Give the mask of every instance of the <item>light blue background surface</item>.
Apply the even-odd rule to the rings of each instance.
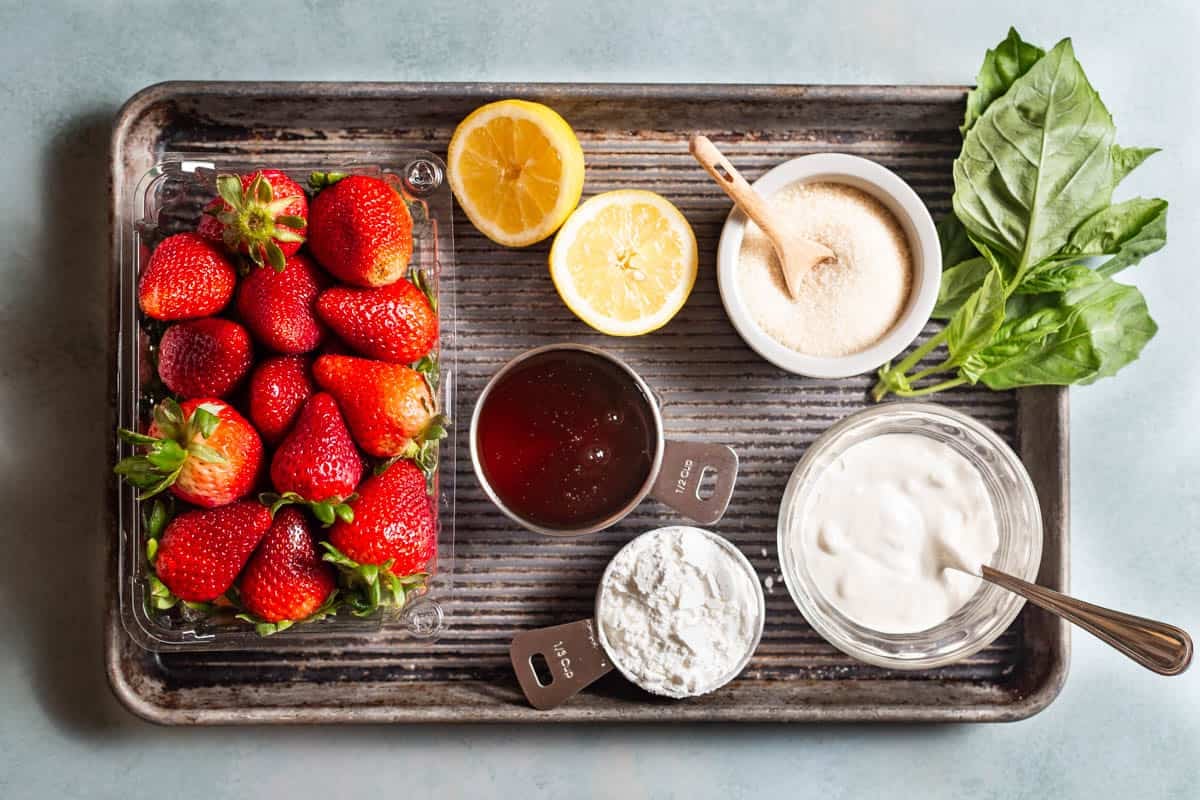
[[[0,575],[0,798],[172,798],[372,796],[465,797],[739,797],[761,792],[780,797],[1197,797],[1200,768],[1200,668],[1177,680],[1154,677],[1083,634],[1075,636],[1071,676],[1059,700],[1033,720],[1005,726],[536,728],[418,727],[171,730],[140,723],[119,708],[108,692],[100,662],[101,531],[105,398],[106,153],[109,121],[123,99],[147,84],[167,79],[702,81],[818,83],[962,83],[971,81],[984,51],[1014,23],[1028,39],[1047,45],[1068,34],[1117,121],[1121,143],[1165,147],[1121,188],[1170,199],[1170,246],[1128,275],[1141,286],[1162,329],[1141,360],[1118,377],[1072,393],[1073,589],[1081,596],[1200,630],[1200,437],[1196,425],[1200,384],[1196,355],[1200,288],[1200,174],[1195,149],[1200,128],[1200,11],[1195,3],[1077,2],[839,2],[706,5],[702,2],[482,3],[309,2],[255,3],[218,11],[196,2],[34,4],[7,0],[0,4],[0,140],[7,155],[0,163],[0,511],[4,533]]]

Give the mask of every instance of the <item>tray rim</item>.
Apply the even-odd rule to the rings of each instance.
[[[321,97],[336,89],[341,99],[446,97],[487,98],[516,95],[714,102],[733,100],[767,102],[831,101],[944,102],[961,96],[970,88],[962,85],[840,85],[685,83],[338,82],[165,81],[142,88],[125,102],[114,119],[109,151],[109,312],[108,363],[117,358],[118,287],[120,172],[127,136],[149,109],[182,96]],[[475,708],[468,719],[451,706],[423,707],[377,706],[236,707],[197,709],[154,703],[141,693],[121,666],[122,630],[114,591],[118,553],[114,508],[117,484],[109,473],[104,518],[108,545],[105,611],[105,669],[113,694],[130,712],[147,721],[165,725],[288,724],[414,722],[430,723],[533,722],[660,722],[669,719],[652,706],[649,715],[629,716],[629,709],[601,711],[566,704],[550,715],[512,704]],[[1050,645],[1041,657],[1050,660],[1043,681],[1031,692],[1006,705],[965,707],[862,704],[801,707],[674,706],[669,721],[698,722],[802,722],[899,721],[913,722],[1014,721],[1030,717],[1047,707],[1062,691],[1069,669],[1069,628],[1064,621],[1039,620]],[[1066,591],[1069,572],[1069,480],[1068,391],[1061,386],[1017,390],[1019,451],[1030,472],[1044,473],[1052,463],[1050,474],[1034,474],[1035,483],[1051,491],[1041,496],[1045,529],[1055,531],[1056,546],[1045,551],[1039,581]],[[116,424],[116,373],[110,379],[109,428]],[[109,438],[109,461],[115,456],[115,439]]]

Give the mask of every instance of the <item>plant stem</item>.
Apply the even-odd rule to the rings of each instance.
[[[914,384],[934,374],[951,371],[953,368],[950,364],[950,359],[946,359],[940,363],[911,375],[908,379],[910,384]]]
[[[923,358],[939,346],[947,337],[947,329],[943,328],[896,365],[888,370],[887,373],[903,375]],[[890,391],[888,384],[882,376],[870,393],[874,400],[879,403]],[[918,373],[918,377],[924,377],[946,369],[948,359],[935,367]]]
[[[917,389],[905,390],[896,390],[895,393],[899,396],[908,398],[922,396],[949,389],[965,384],[967,382],[965,378],[961,377],[957,377],[933,385]]]
[[[905,373],[914,366],[925,356],[932,351],[946,339],[948,329],[944,328],[911,353],[891,370],[893,372]]]

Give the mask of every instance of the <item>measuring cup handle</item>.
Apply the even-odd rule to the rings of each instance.
[[[534,708],[544,711],[556,707],[613,669],[597,637],[593,618],[565,624],[517,633],[510,646],[510,659],[523,693]],[[543,683],[534,666],[535,656],[544,660],[549,682]]]
[[[667,439],[665,443],[663,459],[660,470],[650,494],[658,500],[673,508],[684,516],[700,524],[711,524],[720,520],[726,511],[734,490],[738,468],[738,455],[729,447],[724,445]],[[699,493],[702,477],[709,471],[714,472],[716,481],[712,494],[702,498]]]

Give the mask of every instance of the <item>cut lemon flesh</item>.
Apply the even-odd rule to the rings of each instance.
[[[539,242],[554,233],[579,203],[584,180],[583,151],[573,130],[560,115],[542,104],[518,100],[504,100],[482,106],[467,117],[454,132],[447,154],[448,178],[457,201],[474,226],[493,241],[506,246],[521,247]]]
[[[697,273],[697,245],[693,230],[681,212],[665,198],[653,192],[636,190],[606,192],[586,200],[568,219],[555,238],[550,255],[550,275],[563,301],[582,321],[605,334],[635,337],[665,325],[684,305],[694,285]]]

